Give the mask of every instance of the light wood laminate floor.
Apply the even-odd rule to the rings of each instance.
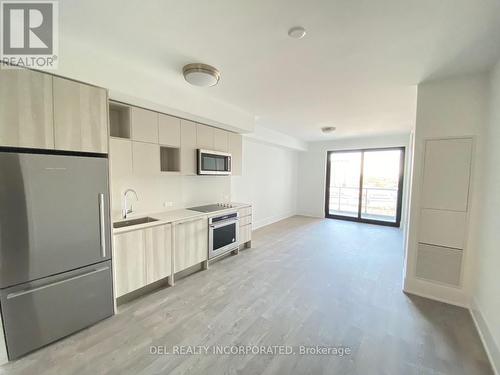
[[[175,287],[162,289],[122,306],[119,314],[83,331],[0,368],[2,374],[280,374],[467,374],[492,374],[483,348],[468,311],[464,309],[404,294],[401,290],[403,256],[401,231],[393,228],[324,219],[293,217],[254,232],[253,247],[212,265],[209,270],[200,272],[178,281]],[[150,355],[151,345],[160,345],[171,351],[173,345],[291,345],[296,351],[300,345],[345,346],[351,348],[352,354],[341,357],[330,355]]]

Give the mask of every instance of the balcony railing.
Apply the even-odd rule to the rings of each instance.
[[[394,221],[396,216],[397,208],[397,201],[398,189],[394,188],[370,188],[362,188],[362,205],[361,213],[363,218],[369,218]],[[332,214],[352,216],[357,216],[359,201],[359,187],[340,187],[330,186],[329,212]]]

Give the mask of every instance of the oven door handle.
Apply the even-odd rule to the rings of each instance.
[[[210,224],[209,227],[213,229],[216,229],[225,226],[238,223],[239,219],[229,219],[231,220],[226,220],[218,222],[214,224]]]

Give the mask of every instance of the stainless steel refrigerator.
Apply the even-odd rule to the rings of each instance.
[[[0,303],[9,359],[14,359],[31,351],[86,327],[113,314],[113,309],[108,182],[108,159],[103,156],[75,155],[68,153],[29,153],[14,149],[0,149]]]

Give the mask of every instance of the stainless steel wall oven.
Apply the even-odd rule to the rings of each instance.
[[[230,213],[215,217],[209,218],[209,259],[219,256],[229,251],[238,249],[239,245],[239,215],[236,211],[235,213]]]

